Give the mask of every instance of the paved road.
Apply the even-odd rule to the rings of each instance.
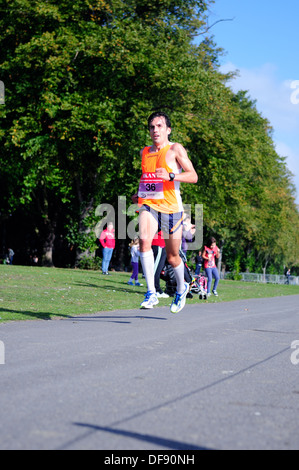
[[[204,303],[188,306],[179,315],[170,315],[168,308],[158,307],[151,311],[132,310],[112,312],[53,321],[31,321],[0,325],[0,339],[5,345],[5,364],[0,366],[0,449],[94,449],[119,450],[276,449],[299,449],[299,365],[292,365],[291,355],[296,358],[296,350],[291,350],[291,344],[299,338],[299,296],[213,304]]]

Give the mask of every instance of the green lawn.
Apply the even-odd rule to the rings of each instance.
[[[127,284],[130,274],[113,272],[110,276],[103,276],[100,271],[88,271],[82,270],[0,265],[0,322],[30,319],[49,319],[122,309],[131,309],[138,308],[145,292],[145,287],[128,286]],[[219,302],[253,298],[259,298],[299,294],[299,286],[247,283],[235,281],[221,281],[218,288],[219,298],[212,296],[207,302]],[[161,299],[160,305],[169,306],[171,299]],[[187,303],[193,303],[206,302],[199,300],[197,295],[192,300],[188,299]],[[144,280],[139,280],[145,284]]]

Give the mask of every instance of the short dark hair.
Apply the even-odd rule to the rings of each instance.
[[[165,119],[166,124],[168,128],[171,128],[171,122],[169,117],[166,113],[158,111],[151,114],[148,119],[148,128],[150,128],[150,125],[154,118],[155,119],[157,117],[164,117]]]
[[[214,243],[216,243],[216,239],[214,237],[210,237],[208,241],[207,247],[208,245],[208,247],[212,247],[210,246]]]

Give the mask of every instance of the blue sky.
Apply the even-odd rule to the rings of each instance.
[[[239,70],[239,76],[228,84],[235,91],[240,89],[248,91],[251,98],[257,100],[257,108],[260,113],[269,120],[274,130],[273,138],[279,155],[287,157],[287,166],[294,175],[293,181],[297,189],[297,204],[299,204],[299,68],[298,64],[299,48],[299,0],[287,0],[283,2],[278,0],[216,0],[210,9],[209,21],[210,25],[219,20],[228,19],[234,20],[217,23],[210,31],[216,43],[225,50],[225,55],[220,59],[222,71],[230,71]]]

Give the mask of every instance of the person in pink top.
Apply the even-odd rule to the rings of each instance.
[[[100,242],[103,248],[102,272],[103,274],[108,275],[109,273],[109,266],[115,246],[115,232],[114,227],[112,222],[108,222],[107,229],[102,232],[100,236]]]
[[[204,267],[208,280],[207,292],[208,298],[211,294],[210,290],[211,292],[212,279],[214,276],[215,282],[214,280],[213,294],[218,297],[217,289],[220,277],[218,271],[215,258],[219,259],[220,251],[216,244],[216,241],[214,237],[211,237],[208,242],[204,249],[202,256],[204,263]]]

